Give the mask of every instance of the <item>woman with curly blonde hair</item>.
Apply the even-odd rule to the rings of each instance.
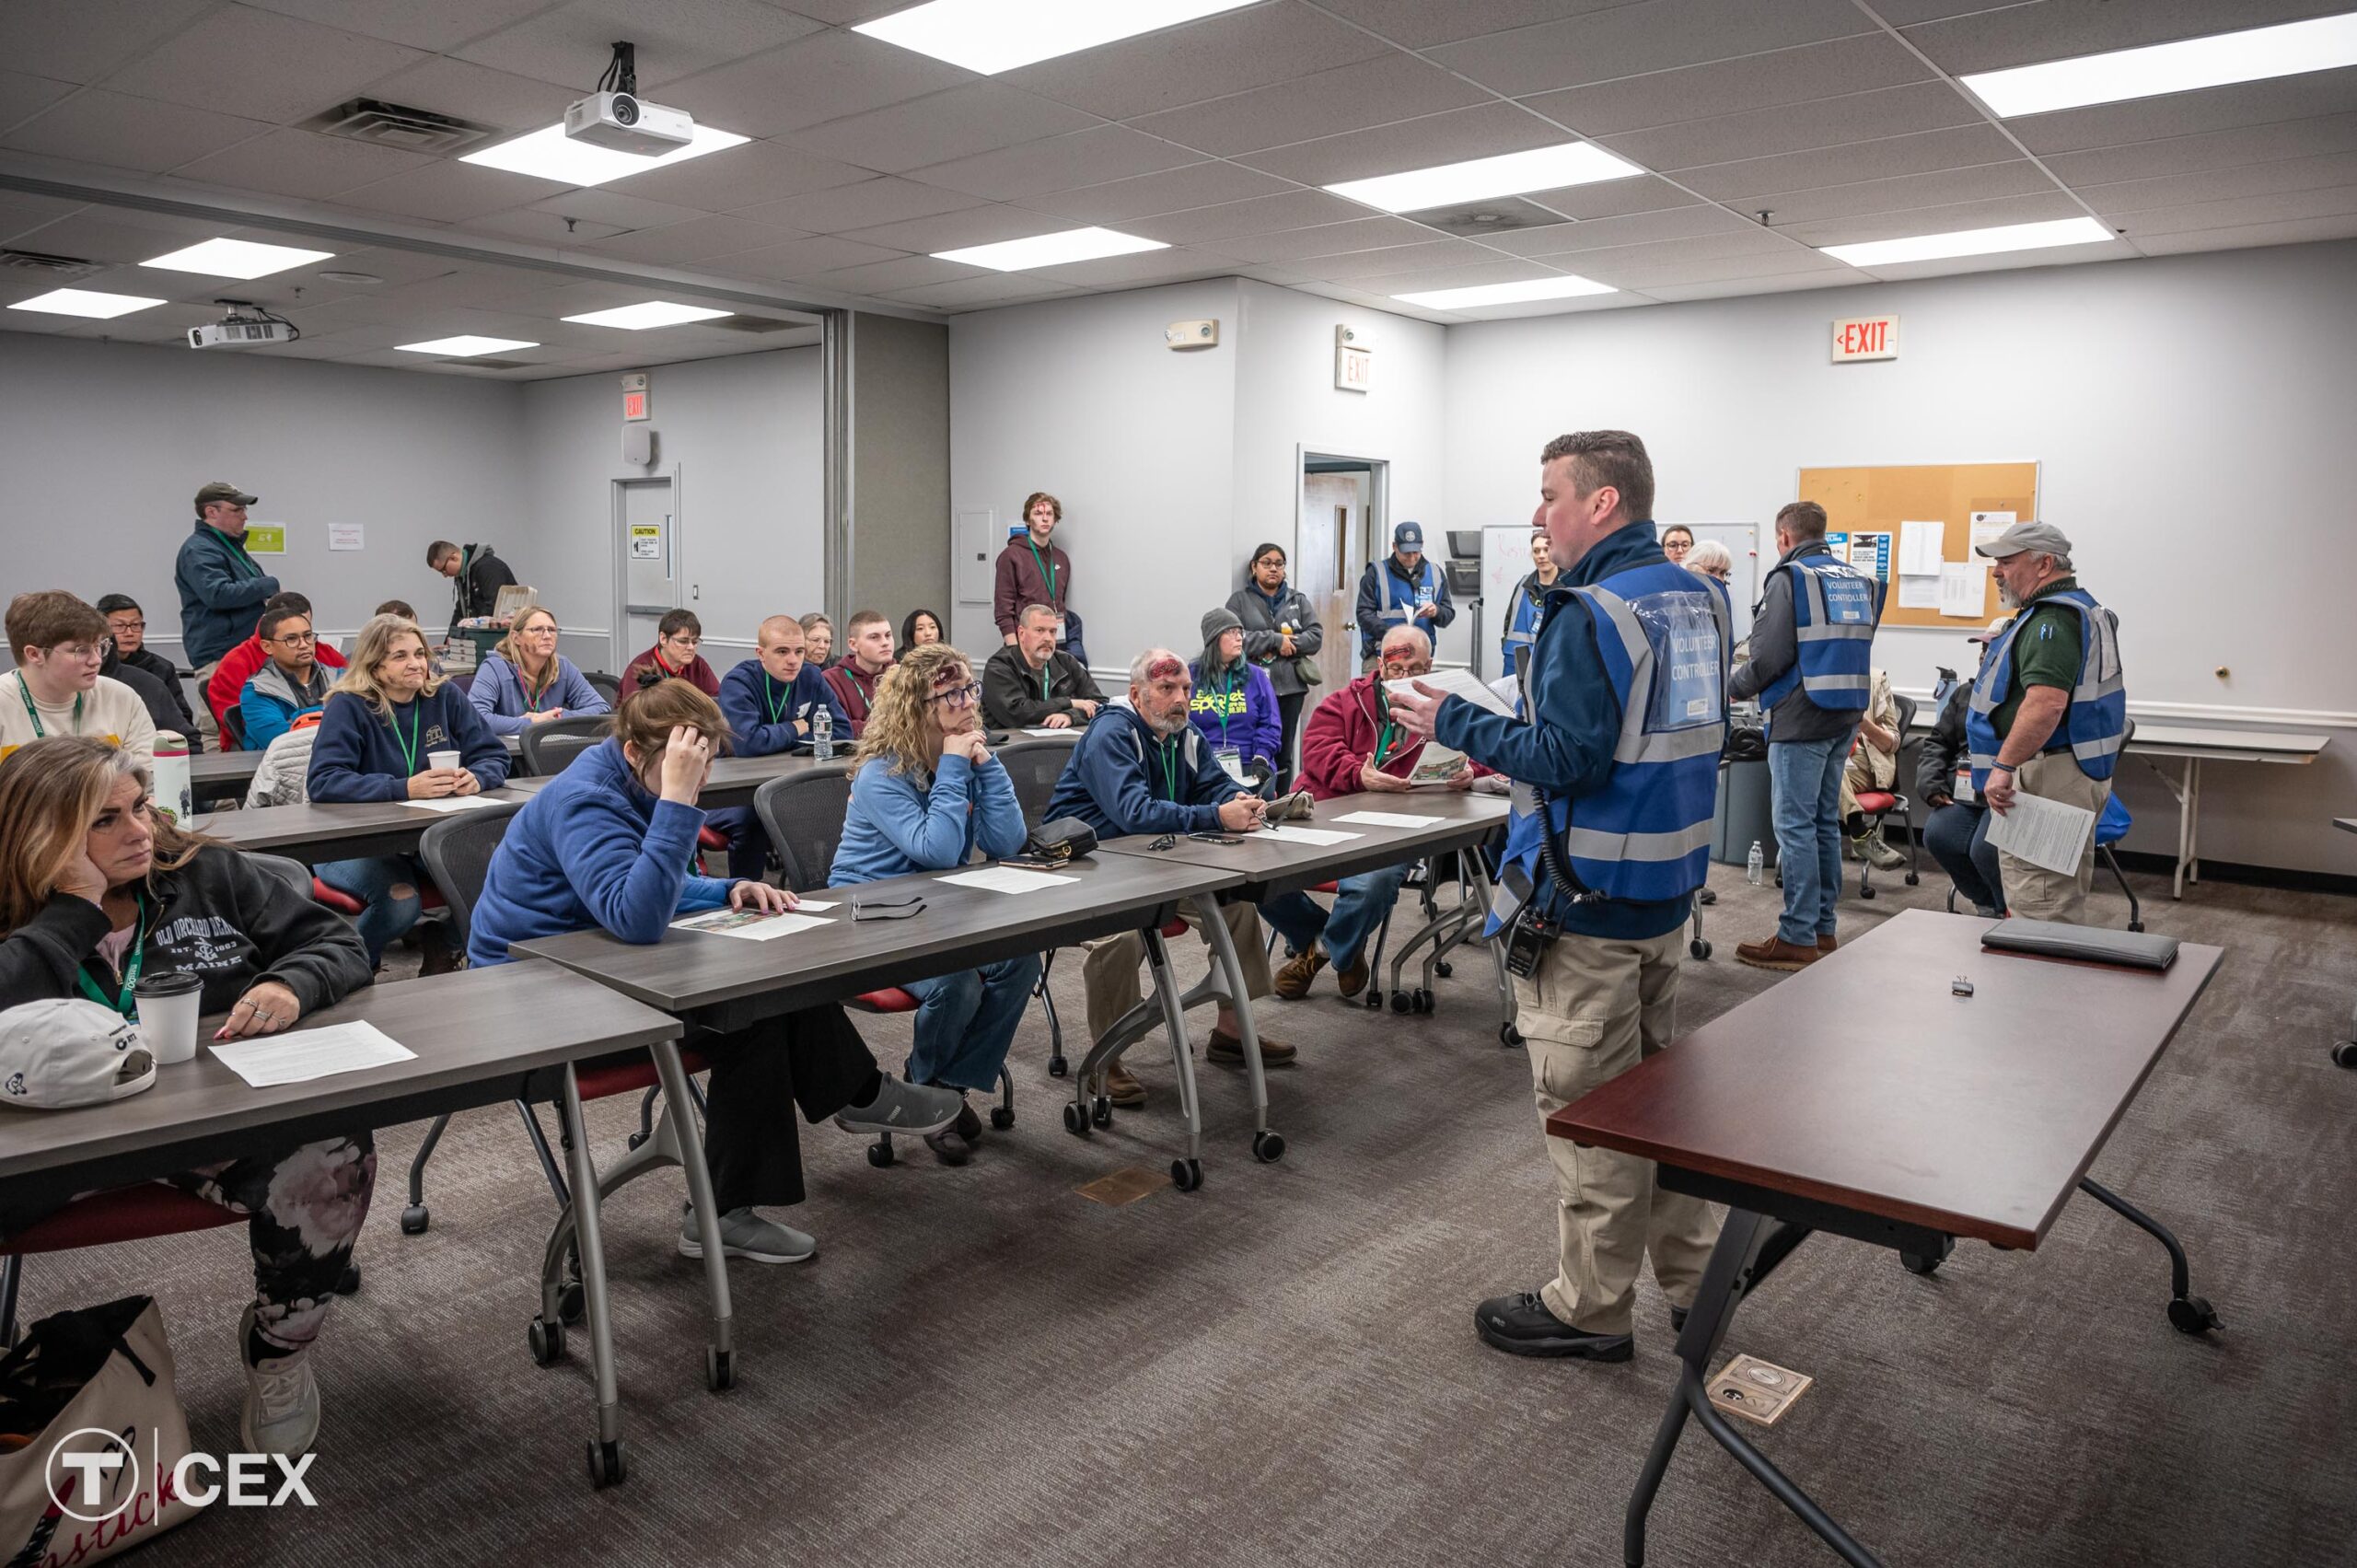
[[[830,880],[838,887],[919,872],[955,869],[977,858],[1001,858],[1019,852],[1028,834],[1010,778],[985,743],[979,703],[981,689],[969,656],[945,643],[913,648],[884,676],[854,760],[851,801]],[[1038,955],[1028,954],[965,972],[903,983],[921,1002],[907,1074],[911,1082],[983,1093],[994,1087],[1041,967]],[[966,1163],[982,1123],[969,1107],[954,1125],[925,1138],[939,1158],[951,1165]]]

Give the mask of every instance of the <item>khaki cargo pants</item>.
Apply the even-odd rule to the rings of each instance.
[[[1656,1281],[1675,1306],[1692,1305],[1721,1222],[1703,1201],[1656,1189],[1653,1161],[1543,1134],[1543,1119],[1666,1046],[1672,1039],[1683,926],[1655,938],[1622,940],[1566,934],[1552,943],[1533,977],[1514,979],[1517,1027],[1527,1041],[1544,1140],[1554,1166],[1558,1193],[1559,1272],[1540,1292],[1550,1313],[1575,1328],[1590,1333],[1629,1334],[1636,1276],[1650,1253]]]
[[[1084,945],[1083,975],[1090,1040],[1100,1040],[1143,996],[1140,970],[1145,957],[1143,939],[1136,932],[1126,932],[1111,937],[1093,939]],[[1257,906],[1239,900],[1219,907],[1236,950],[1248,998],[1256,1000],[1271,994],[1271,981]],[[1180,906],[1180,917],[1200,934],[1200,920],[1191,900]]]
[[[2008,912],[2014,917],[2083,924],[2084,901],[2093,883],[2095,861],[2094,835],[2092,831],[2074,875],[2058,874],[1999,850],[1998,860]],[[2032,758],[2016,770],[2015,780],[2019,792],[2101,813],[2112,792],[2111,782],[2090,778],[2067,752],[2048,752]]]

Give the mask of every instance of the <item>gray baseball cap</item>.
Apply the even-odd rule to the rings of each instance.
[[[2026,552],[2042,553],[2068,560],[2072,548],[2071,541],[2057,527],[2046,522],[2032,520],[2014,523],[1992,541],[1977,547],[1977,554],[1994,559],[2003,559]]]

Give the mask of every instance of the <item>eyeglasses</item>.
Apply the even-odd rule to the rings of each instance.
[[[110,633],[121,633],[134,631],[143,631],[147,623],[143,620],[110,620],[108,623]]]
[[[556,636],[560,634],[560,630],[554,623],[545,625],[536,625],[525,629],[521,634]]]
[[[51,657],[64,661],[83,661],[103,657],[103,650],[96,644],[74,643],[56,644],[51,650]]]
[[[273,640],[291,645],[305,645],[317,642],[317,633],[313,632],[284,633]]]
[[[978,699],[981,691],[980,682],[970,683],[935,693],[930,700],[958,707],[971,706]]]

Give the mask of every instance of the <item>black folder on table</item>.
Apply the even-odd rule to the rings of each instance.
[[[2105,963],[2158,971],[2169,969],[2178,953],[2178,939],[2166,935],[2020,919],[2007,919],[1993,923],[1982,935],[1983,948],[2082,961]]]

